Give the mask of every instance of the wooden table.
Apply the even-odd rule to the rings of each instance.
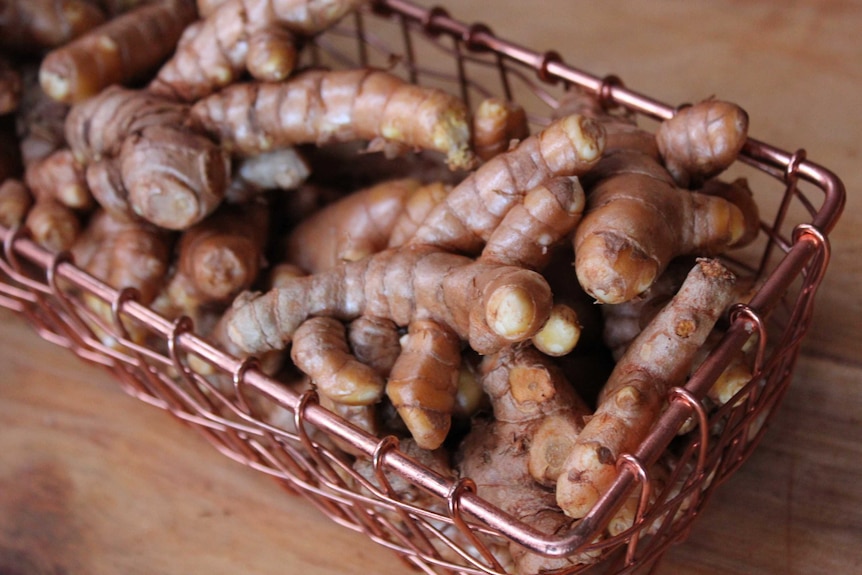
[[[848,209],[832,237],[834,258],[818,297],[815,320],[804,346],[791,389],[758,451],[712,500],[685,543],[670,550],[658,573],[834,574],[862,572],[862,329],[861,298],[862,218],[862,114],[855,106],[862,103],[862,2],[804,0],[795,3],[675,1],[576,3],[562,0],[534,3],[516,0],[464,1],[451,5],[453,15],[467,21],[483,20],[498,34],[539,50],[555,48],[569,61],[599,75],[615,72],[632,88],[669,103],[687,102],[714,94],[740,103],[751,113],[751,135],[789,150],[805,147],[810,158],[836,171],[849,189]],[[0,322],[0,573],[136,574],[225,573],[407,573],[407,568],[391,553],[332,523],[303,501],[289,497],[270,480],[222,457],[191,431],[163,413],[124,395],[104,372],[37,338],[22,320],[2,310]]]

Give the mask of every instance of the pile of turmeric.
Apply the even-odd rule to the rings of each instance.
[[[607,110],[595,95],[571,88],[544,126],[533,128],[520,104],[489,96],[475,106],[441,88],[412,84],[392,69],[298,67],[303,50],[320,34],[366,4],[363,0],[73,0],[9,1],[0,10],[0,226],[21,227],[48,250],[69,252],[82,269],[117,289],[133,287],[140,301],[168,319],[190,318],[198,332],[231,355],[258,358],[267,374],[316,389],[322,405],[370,434],[397,436],[404,447],[448,477],[471,477],[484,498],[543,533],[564,533],[589,511],[614,480],[620,456],[635,451],[665,407],[669,388],[683,384],[720,333],[719,318],[749,287],[715,258],[755,240],[761,225],[748,181],[719,179],[745,146],[749,119],[741,107],[712,98],[683,108],[652,132],[637,125],[635,117]],[[513,545],[493,552],[520,575],[596,561],[594,552],[552,560]],[[743,352],[708,394],[714,406],[734,398],[752,377],[749,358]],[[194,357],[189,362],[215,393],[236,399],[230,379]],[[85,295],[96,334],[112,346],[110,305]],[[614,368],[599,384],[587,380],[584,358],[599,348]],[[291,419],[255,397],[253,410],[275,426]],[[437,509],[441,502],[396,481],[398,495]],[[348,452],[359,475],[366,490],[374,483],[362,454]],[[631,500],[601,537],[631,526]],[[130,330],[133,341],[148,344],[148,333]]]

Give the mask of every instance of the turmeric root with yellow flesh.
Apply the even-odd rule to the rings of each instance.
[[[448,328],[429,320],[417,320],[409,324],[407,334],[402,343],[402,351],[392,369],[386,387],[386,393],[407,427],[418,446],[427,449],[435,449],[441,446],[449,433],[457,394],[461,359],[460,339]]]
[[[523,107],[516,103],[493,97],[482,100],[473,115],[473,149],[480,160],[487,161],[497,155],[510,149],[511,145],[529,136],[529,129],[526,113]]]
[[[86,0],[6,0],[0,13],[0,47],[12,48],[17,51],[36,51],[65,44],[85,32],[105,22],[105,15],[94,3]]]
[[[311,173],[307,162],[299,152],[292,148],[283,148],[269,152],[238,159],[233,169],[233,177],[225,193],[225,201],[231,203],[244,203],[266,191],[275,190],[295,190],[304,183]]]
[[[713,255],[740,244],[746,229],[745,215],[734,205],[723,198],[690,192],[675,185],[671,177],[660,163],[654,135],[638,128],[628,120],[604,112],[594,98],[582,93],[576,106],[602,123],[608,132],[608,145],[605,154],[594,169],[582,180],[587,194],[587,208],[574,236],[576,274],[583,289],[601,303],[618,303],[626,301],[645,291],[675,257],[686,254]]]
[[[661,123],[656,133],[656,140],[665,166],[679,187],[697,189],[707,180],[721,173],[736,160],[746,140],[749,122],[747,113],[736,104],[713,99],[709,99],[681,109],[672,118]]]
[[[470,167],[473,163],[466,106],[459,99],[440,90],[414,85],[386,72],[372,69],[353,69],[330,71],[312,70],[296,75],[281,83],[245,83],[232,85],[195,103],[191,110],[194,118],[220,141],[225,148],[239,155],[247,155],[303,143],[320,144],[380,138],[394,141],[413,147],[442,152],[452,167]]]
[[[527,192],[553,178],[580,175],[590,170],[598,162],[604,148],[604,131],[600,125],[582,116],[572,115],[556,121],[537,134],[524,140],[512,150],[501,154],[480,166],[450,192],[441,204],[434,208],[412,238],[410,243],[435,245],[448,251],[474,255],[478,254],[509,211],[515,206],[522,203]]]
[[[140,6],[91,30],[69,43],[55,49],[46,55],[40,66],[39,80],[46,94],[60,102],[75,103],[95,95],[108,86],[116,84],[125,85],[140,79],[150,73],[174,51],[183,29],[195,19],[196,15],[192,0],[158,0]]]
[[[574,518],[583,517],[613,482],[617,473],[616,462],[622,453],[633,453],[651,428],[660,412],[670,388],[684,383],[698,350],[703,344],[721,314],[733,299],[735,277],[715,260],[700,260],[687,277],[681,289],[629,346],[625,354],[616,365],[600,396],[597,409],[579,436],[565,463],[565,471],[559,475],[556,490],[557,502],[567,515]]]
[[[329,27],[361,4],[362,0],[228,0],[213,8],[207,8],[208,15],[192,30],[184,36],[175,54],[159,71],[149,88],[154,92],[191,102],[205,97],[237,81],[246,69],[259,80],[274,81],[285,79],[293,69],[295,57],[288,42],[290,35],[313,35]]]
[[[521,268],[485,262],[445,252],[430,246],[404,246],[385,250],[356,262],[346,262],[336,267],[292,282],[264,294],[242,294],[234,304],[235,309],[229,335],[238,346],[250,353],[285,347],[300,324],[312,315],[330,315],[346,321],[366,315],[390,318],[399,326],[406,326],[416,319],[430,319],[447,326],[480,353],[489,353],[507,344],[527,339],[536,333],[546,321],[552,305],[550,290],[540,274]]]

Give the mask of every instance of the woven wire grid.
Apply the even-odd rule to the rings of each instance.
[[[590,555],[592,562],[566,568],[564,572],[630,573],[651,568],[671,544],[682,539],[714,490],[742,464],[756,446],[790,382],[801,343],[810,324],[815,294],[829,262],[828,234],[840,215],[844,200],[843,184],[829,171],[807,160],[803,149],[790,154],[750,138],[737,168],[757,181],[756,196],[775,209],[763,215],[761,241],[750,252],[728,260],[728,265],[759,278],[760,288],[748,304],[732,310],[728,333],[684,387],[671,390],[666,411],[639,449],[620,458],[620,475],[610,490],[569,533],[548,537],[486,503],[469,478],[459,479],[431,470],[401,451],[395,437],[374,438],[318,405],[316,392],[265,376],[258,360],[231,357],[198,336],[188,317],[170,321],[137,302],[134,290],[111,288],[77,268],[68,254],[50,254],[29,240],[23,231],[0,228],[4,251],[0,260],[0,304],[21,314],[40,336],[111,372],[126,392],[169,413],[199,431],[221,454],[274,478],[289,491],[308,500],[332,520],[396,552],[409,565],[425,573],[505,574],[509,568],[498,551],[512,542],[548,556]],[[573,85],[595,93],[606,105],[623,108],[648,121],[671,117],[676,109],[629,90],[614,76],[597,77],[571,67],[555,52],[537,53],[500,39],[483,24],[466,25],[451,18],[443,8],[427,10],[399,0],[383,0],[319,37],[304,50],[304,64],[334,67],[380,65],[416,83],[446,87],[472,104],[491,94],[521,101],[535,126],[545,125],[560,97]],[[701,399],[734,354],[750,339],[756,342],[757,356],[753,380],[720,409],[707,411]],[[633,526],[619,534],[597,539],[616,510],[627,501],[636,501]],[[674,442],[674,465],[660,482],[651,476],[651,467]],[[407,500],[393,485],[405,479],[427,492],[428,497]],[[694,420],[693,430],[678,438],[676,433],[687,420]],[[365,461],[369,474],[356,471],[355,460]],[[148,332],[147,345],[132,333]]]

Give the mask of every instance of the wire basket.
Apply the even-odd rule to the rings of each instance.
[[[273,477],[289,491],[305,498],[338,524],[360,532],[400,555],[410,565],[426,573],[506,574],[494,548],[513,542],[539,554],[564,557],[590,555],[592,562],[565,568],[565,572],[629,573],[651,568],[671,543],[681,540],[712,493],[750,455],[789,384],[802,340],[810,324],[815,294],[830,259],[828,236],[844,206],[844,188],[837,176],[807,159],[804,150],[789,153],[750,138],[735,169],[751,180],[764,217],[759,242],[728,263],[760,278],[760,287],[748,304],[734,307],[725,337],[684,387],[671,390],[667,409],[638,450],[619,459],[620,474],[608,493],[569,532],[548,536],[489,505],[468,478],[455,480],[432,471],[401,451],[395,437],[372,437],[318,405],[314,390],[299,393],[263,373],[257,360],[231,357],[197,336],[188,317],[170,321],[137,302],[134,290],[115,290],[78,269],[68,254],[50,254],[29,240],[23,231],[1,228],[0,305],[20,313],[42,337],[111,372],[127,392],[193,426],[225,456]],[[669,118],[678,110],[630,90],[615,76],[597,77],[572,67],[555,52],[538,53],[498,38],[483,24],[466,25],[451,18],[442,7],[427,10],[400,0],[380,0],[319,37],[303,51],[308,63],[336,67],[363,65],[383,66],[413,82],[440,87],[459,94],[469,103],[492,93],[522,102],[535,126],[546,124],[560,96],[573,85],[596,94],[608,106],[622,106],[647,122]],[[754,378],[726,406],[708,413],[701,399],[727,363],[753,335],[758,345]],[[615,511],[632,494],[639,497],[634,525],[616,536],[597,539]],[[666,488],[655,484],[647,471],[672,442],[681,445]],[[425,506],[401,498],[391,484],[403,479],[425,490],[435,502]],[[257,415],[260,400],[281,406],[289,416],[283,425],[268,423]],[[139,346],[129,336],[130,326],[147,329],[160,345]],[[233,390],[216,387],[198,369],[205,364],[233,383]],[[110,306],[112,322],[91,312],[82,300],[95,297]],[[354,471],[351,458],[365,459],[373,471],[371,479]],[[693,419],[694,429],[678,439],[679,428]]]

